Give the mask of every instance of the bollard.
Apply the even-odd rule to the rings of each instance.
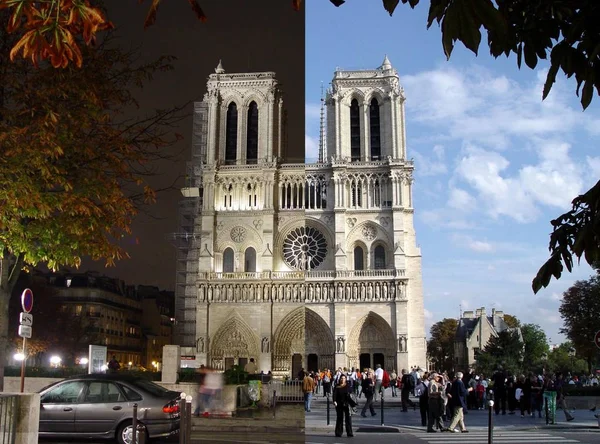
[[[383,390],[381,393],[380,391],[381,397],[381,426],[384,426],[384,395]]]
[[[185,400],[186,402],[186,408],[185,413],[186,421],[185,419],[186,429],[186,440],[191,441],[192,422],[191,417],[192,419],[192,397],[191,395],[187,395]]]
[[[327,425],[330,425],[330,398],[328,393],[327,396],[326,402],[327,420]]]
[[[488,404],[489,408],[488,427],[488,444],[493,444],[493,411],[494,401],[489,399]]]
[[[137,438],[137,431],[138,423],[137,418],[138,408],[138,404],[134,402],[133,408],[132,429],[131,444],[136,444]]]
[[[544,399],[545,411],[545,415],[546,425],[550,424],[549,423],[549,412],[548,399],[546,396]]]
[[[273,419],[277,418],[276,417],[276,414],[277,394],[276,390],[274,390],[273,395],[273,400],[272,404],[273,412]]]
[[[187,440],[186,431],[187,431],[186,420],[185,410],[186,410],[186,395],[183,391],[180,396],[179,405],[180,423],[179,444],[186,444]]]

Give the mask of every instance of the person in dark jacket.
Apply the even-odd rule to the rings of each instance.
[[[447,430],[448,431],[457,433],[460,432],[467,433],[468,431],[464,422],[464,412],[467,408],[466,400],[468,393],[472,390],[471,388],[467,389],[462,381],[463,373],[461,372],[457,372],[454,379],[450,393],[451,397],[449,401],[453,405],[454,413],[451,423]],[[454,427],[458,426],[460,427],[460,431]]]
[[[506,403],[507,399],[506,386],[507,376],[505,372],[500,368],[494,374],[492,378],[493,384],[493,389],[495,402],[494,407],[495,413],[497,416],[502,408],[502,414],[506,416]]]
[[[366,403],[363,407],[361,414],[362,417],[367,417],[366,412],[368,408],[370,410],[371,416],[375,416],[376,414],[373,404],[373,400],[375,388],[375,377],[373,372],[368,372],[366,376],[362,379],[362,391],[361,393],[365,395],[366,399]]]
[[[340,437],[343,435],[344,423],[344,416],[345,418],[346,433],[348,437],[352,437],[353,435],[350,411],[352,404],[355,404],[351,397],[351,390],[345,374],[342,374],[338,380],[338,384],[335,386],[333,394],[334,405],[337,413],[336,420],[335,433],[336,437]]]

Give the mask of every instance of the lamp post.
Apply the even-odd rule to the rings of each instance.
[[[576,352],[575,348],[571,347],[568,353],[571,360],[571,372],[573,372],[574,363],[574,359],[576,354]]]

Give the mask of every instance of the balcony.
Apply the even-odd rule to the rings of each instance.
[[[333,270],[293,271],[275,271],[253,272],[201,272],[197,275],[199,280],[226,280],[231,281],[254,280],[293,281],[335,280],[354,279],[362,279],[371,280],[401,278],[405,276],[405,269],[380,269],[378,270],[341,270],[337,271]]]

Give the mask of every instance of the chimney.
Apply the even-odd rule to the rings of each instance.
[[[473,311],[465,311],[463,314],[463,318],[466,319],[472,319],[474,318],[474,314]]]
[[[484,317],[486,316],[486,312],[484,307],[481,308],[476,310],[476,317]]]
[[[500,318],[503,319],[504,319],[504,312],[502,311],[496,311],[495,314],[495,316]]]

